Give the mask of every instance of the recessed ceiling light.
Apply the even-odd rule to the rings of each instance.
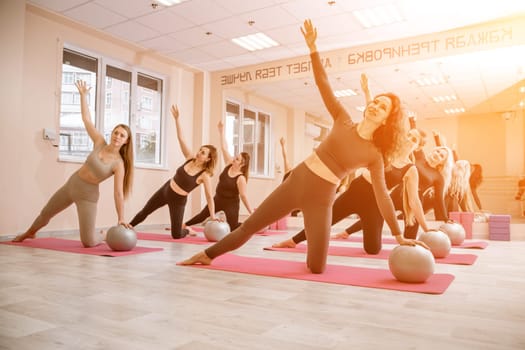
[[[242,47],[250,51],[254,51],[268,48],[280,45],[275,41],[269,37],[262,33],[257,33],[250,35],[232,39],[233,42]]]
[[[417,113],[416,112],[411,110],[407,110],[406,113],[408,117],[408,118],[413,119],[415,120],[417,116]]]
[[[447,114],[456,114],[465,112],[465,109],[463,108],[449,108],[451,109],[446,109],[443,111]]]
[[[392,4],[353,11],[352,13],[361,24],[365,28],[380,26],[403,21],[400,11]]]
[[[338,90],[334,91],[334,95],[337,97],[341,97],[356,96],[357,94],[354,90],[350,89],[345,89],[341,90]]]
[[[444,84],[448,81],[443,77],[423,77],[425,78],[417,79],[415,82],[421,87],[425,86],[429,86],[436,85]]]
[[[446,95],[444,96],[438,96],[432,97],[433,101],[437,103],[443,102],[447,102],[456,101],[457,99],[458,98],[454,95]]]
[[[183,2],[188,0],[155,0],[159,3],[165,6],[172,6]]]

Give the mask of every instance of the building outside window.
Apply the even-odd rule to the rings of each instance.
[[[80,107],[80,96],[74,83],[78,80],[86,81],[87,85],[91,87],[88,97],[88,104],[93,122],[109,142],[111,132],[114,126],[122,123],[130,126],[134,137],[135,161],[136,166],[162,166],[162,160],[162,116],[164,92],[164,79],[141,71],[136,68],[123,65],[101,56],[66,47],[63,51],[61,104],[60,111],[60,132],[59,155],[62,160],[83,161],[93,148],[92,143],[86,132],[81,118]]]

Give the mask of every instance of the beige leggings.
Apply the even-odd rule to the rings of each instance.
[[[102,235],[96,233],[95,226],[97,206],[99,195],[99,185],[85,182],[79,177],[76,171],[68,180],[49,200],[31,226],[29,231],[36,232],[49,223],[50,219],[74,203],[76,205],[79,223],[80,238],[84,247],[92,247],[98,245],[102,240]]]
[[[246,242],[252,235],[270,224],[287,215],[295,209],[300,209],[303,213],[306,237],[308,243],[307,254],[307,265],[312,273],[321,273],[325,270],[332,218],[332,206],[334,201],[337,186],[321,178],[315,174],[302,163],[292,171],[290,176],[269,195],[248,218],[244,223],[220,241],[205,250],[206,254],[212,259],[227,252],[238,248]]]

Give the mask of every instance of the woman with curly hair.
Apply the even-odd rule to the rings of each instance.
[[[242,225],[215,244],[179,264],[183,265],[200,264],[210,264],[214,258],[240,247],[255,233],[286,215],[294,209],[299,209],[303,212],[306,238],[308,242],[307,266],[312,273],[321,273],[325,271],[332,218],[332,208],[336,195],[336,190],[341,180],[350,173],[361,167],[370,169],[373,190],[381,212],[399,244],[415,245],[416,241],[404,239],[401,234],[392,202],[385,183],[384,168],[394,158],[405,121],[399,98],[395,95],[389,93],[377,95],[367,106],[364,112],[364,119],[358,123],[353,122],[350,116],[333,92],[316,47],[317,31],[309,20],[305,20],[302,32],[309,50],[316,83],[325,105],[333,119],[333,126],[330,132],[310,156],[292,170],[288,178],[277,187]]]

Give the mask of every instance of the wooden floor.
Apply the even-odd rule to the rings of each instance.
[[[525,349],[525,240],[506,242],[490,241],[487,249],[469,250],[454,248],[454,252],[478,254],[478,260],[471,266],[437,264],[437,272],[455,274],[455,279],[443,295],[432,295],[265,277],[176,266],[176,262],[193,254],[204,247],[196,245],[148,241],[140,241],[138,245],[165,248],[160,252],[113,258],[58,252],[48,250],[0,245],[0,349],[246,349],[448,349]],[[234,253],[249,256],[261,256],[304,261],[303,254],[262,251],[263,247],[290,236],[285,234],[279,236],[255,237]],[[386,260],[330,257],[328,263],[381,268],[388,268]],[[152,232],[167,232],[163,230],[148,230]]]

